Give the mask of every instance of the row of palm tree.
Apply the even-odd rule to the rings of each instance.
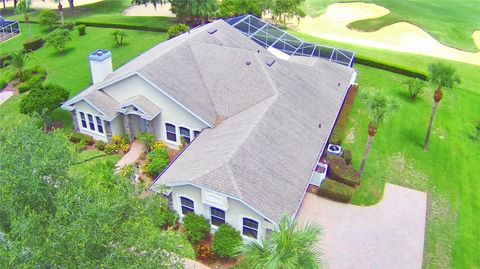
[[[368,156],[371,149],[374,138],[380,125],[390,116],[397,111],[399,107],[397,102],[394,98],[387,97],[382,93],[376,90],[364,92],[361,96],[364,106],[370,120],[368,128],[368,139],[367,143],[359,171],[360,175],[363,174]],[[443,97],[443,89],[448,88],[453,88],[456,84],[460,83],[460,80],[456,74],[456,70],[452,67],[443,63],[440,62],[431,64],[428,68],[429,74],[429,82],[437,88],[433,96],[434,100],[434,104],[430,118],[426,137],[423,149],[428,150],[430,142],[431,133],[439,104]]]

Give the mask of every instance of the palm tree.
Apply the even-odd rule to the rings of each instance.
[[[364,171],[367,159],[375,136],[377,132],[380,125],[394,112],[399,108],[398,103],[396,99],[388,97],[376,90],[366,91],[360,96],[364,104],[370,120],[368,128],[368,140],[359,171],[360,177]]]
[[[8,67],[15,72],[15,76],[18,78],[23,81],[25,78],[25,70],[27,65],[30,60],[30,56],[29,53],[23,50],[17,50],[19,51],[15,51],[10,54],[11,58],[8,62]]]
[[[20,0],[16,9],[16,13],[18,14],[22,14],[24,15],[24,19],[27,25],[29,36],[30,39],[32,36],[30,27],[29,22],[29,17],[28,13],[30,4],[31,4],[31,0],[21,0],[21,2]]]
[[[430,64],[428,68],[430,77],[430,83],[438,87],[434,94],[434,104],[431,115],[429,125],[425,142],[424,146],[424,150],[428,150],[430,139],[432,129],[438,106],[439,102],[442,100],[443,96],[442,88],[452,88],[456,83],[460,83],[460,80],[456,74],[456,70],[452,67],[448,65],[438,62],[439,63]]]
[[[255,240],[249,242],[242,246],[240,250],[245,256],[245,260],[252,269],[302,269],[304,268],[313,269],[321,268],[322,264],[320,251],[316,247],[318,241],[322,234],[322,230],[318,225],[312,224],[308,224],[302,227],[298,227],[294,220],[286,216],[282,218],[277,231],[273,231],[269,236],[260,243]]]

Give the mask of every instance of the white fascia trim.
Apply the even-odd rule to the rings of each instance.
[[[177,183],[163,184],[167,187],[173,187],[189,185],[212,192],[225,196],[229,198],[237,201],[243,204],[253,211],[267,220],[271,223],[275,225],[277,225],[277,223],[266,216],[242,200],[238,198],[219,192],[196,184],[191,182],[179,182]],[[149,188],[152,190],[158,193],[154,188]]]
[[[137,72],[135,74],[142,78],[143,79],[152,86],[161,92],[177,104],[188,112],[194,116],[209,127],[212,128],[212,126],[207,122],[197,115],[192,111],[186,107],[174,98],[168,94],[145,77]]]

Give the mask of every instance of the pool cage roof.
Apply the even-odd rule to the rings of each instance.
[[[240,31],[258,44],[267,49],[272,47],[290,56],[294,55],[297,56],[318,57],[325,60],[351,67],[353,67],[355,52],[348,51],[326,46],[305,42],[271,24],[261,20],[251,14],[226,19],[225,21]]]

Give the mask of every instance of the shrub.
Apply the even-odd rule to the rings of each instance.
[[[242,238],[239,232],[232,227],[228,224],[224,224],[219,227],[217,232],[215,233],[213,243],[213,249],[216,254],[223,258],[230,258],[234,257],[237,253],[237,249],[242,245]]]
[[[166,32],[168,31],[168,27],[155,27],[136,25],[124,24],[112,23],[96,22],[80,21],[76,21],[77,25],[82,24],[87,26],[103,28],[123,29],[134,30],[138,30],[156,32]]]
[[[135,166],[133,165],[129,165],[122,167],[120,170],[120,175],[123,177],[128,178],[132,177],[133,174],[135,170]]]
[[[155,143],[156,139],[154,135],[149,133],[141,133],[138,137],[139,141],[143,143],[146,147],[148,151],[150,151]]]
[[[31,39],[30,39],[23,43],[24,50],[27,51],[33,51],[38,49],[42,47],[44,42],[42,38],[40,37],[36,37]]]
[[[75,28],[75,22],[64,22],[63,26],[62,24],[61,27],[63,29],[65,29],[71,31]]]
[[[185,216],[184,221],[184,226],[186,234],[189,240],[194,244],[196,244],[204,240],[209,233],[211,229],[211,227],[209,221],[203,217],[192,213],[190,213]]]
[[[112,142],[116,144],[120,144],[122,141],[122,137],[118,135],[114,135],[112,138]]]
[[[360,182],[360,177],[358,173],[351,165],[347,165],[343,159],[339,157],[333,156],[329,156],[329,168],[327,173],[328,177],[332,179],[345,184],[352,187],[356,187]]]
[[[70,141],[74,143],[78,143],[83,139],[89,145],[93,145],[94,141],[92,137],[88,135],[87,135],[80,133],[74,132],[70,134]]]
[[[7,86],[8,82],[4,81],[6,80],[0,79],[0,90],[2,90]]]
[[[204,243],[200,243],[196,249],[197,257],[197,259],[207,263],[213,263],[215,260],[214,252],[210,246]]]
[[[155,177],[161,173],[167,166],[169,164],[168,151],[164,148],[159,148],[154,150],[153,150],[149,153],[147,157],[147,161],[144,165],[144,167],[142,171],[151,177]]]
[[[0,68],[4,68],[4,67],[8,66],[10,59],[11,61],[12,56],[9,54],[2,54],[0,57]]]
[[[52,32],[47,36],[46,41],[47,46],[49,46],[55,48],[59,53],[63,53],[65,49],[67,43],[72,40],[71,34],[69,30],[60,28],[58,29],[57,29]]]
[[[324,180],[318,190],[317,194],[324,197],[340,202],[349,203],[351,200],[353,196],[355,191],[353,188],[346,185],[333,180],[326,178],[328,179]]]
[[[101,151],[104,151],[106,143],[105,142],[100,140],[101,141],[97,141],[95,146],[96,146],[97,149]]]
[[[169,28],[167,32],[169,38],[172,38],[180,35],[184,33],[189,31],[190,29],[187,25],[180,23],[181,24],[174,25]]]
[[[39,16],[38,19],[39,24],[45,27],[49,30],[55,29],[54,28],[59,25],[58,24],[60,19],[60,17],[57,12],[47,9],[41,11]]]
[[[110,34],[114,37],[114,39],[116,46],[122,46],[125,38],[129,36],[128,35],[125,31],[119,30],[116,30]]]
[[[343,159],[344,157],[345,162],[347,165],[351,165],[352,158],[352,154],[351,150],[344,150],[343,155]]]
[[[414,78],[417,78],[426,81],[428,77],[426,73],[422,71],[393,64],[381,61],[377,59],[371,59],[363,56],[357,55],[356,54],[355,61],[356,63],[384,70],[403,75]]]
[[[19,93],[23,93],[34,89],[40,87],[45,78],[44,76],[39,74],[40,75],[35,75],[33,76],[25,82],[21,83],[18,87],[18,89]]]
[[[77,28],[78,32],[80,36],[84,36],[86,33],[86,26],[82,24],[80,25],[78,25]]]
[[[159,148],[162,149],[167,149],[167,146],[165,142],[163,141],[157,141],[153,144],[152,149],[152,150],[159,149]]]
[[[120,147],[119,144],[113,143],[109,143],[107,144],[106,144],[104,148],[104,152],[109,155],[111,155],[117,153],[118,153]]]
[[[403,83],[408,86],[407,87],[408,89],[409,95],[412,101],[415,101],[418,95],[419,94],[423,92],[425,87],[425,82],[419,79],[415,78],[416,79],[409,79]]]
[[[33,73],[34,73],[43,77],[44,79],[47,75],[47,72],[45,67],[38,65],[37,65],[32,69]]]

